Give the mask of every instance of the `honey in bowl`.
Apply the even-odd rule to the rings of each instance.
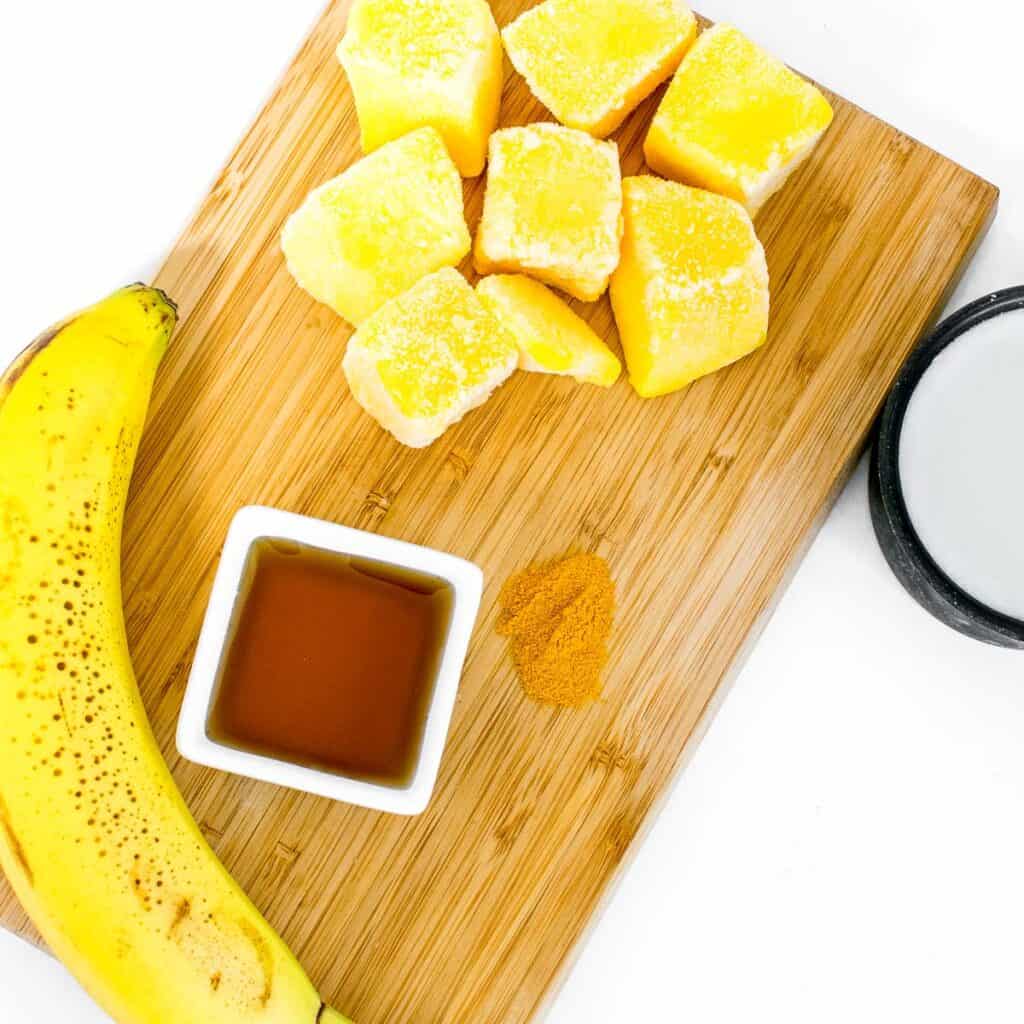
[[[409,784],[417,762],[434,683],[451,616],[453,591],[446,581],[408,569],[274,538],[259,538],[250,547],[207,722],[209,739],[246,751],[369,782],[400,788]]]

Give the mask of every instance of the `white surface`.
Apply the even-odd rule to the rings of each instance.
[[[917,608],[889,574],[870,533],[863,470],[848,487],[720,713],[595,930],[549,1017],[556,1024],[614,1021],[819,1024],[898,1022],[1014,1024],[1024,1018],[1020,965],[1024,875],[1024,655],[985,647],[948,631]],[[4,5],[0,14],[0,85],[4,100],[5,159],[0,164],[5,330],[0,355],[8,355],[57,316],[155,268],[321,6],[319,0],[257,5],[240,0],[37,2]],[[1024,131],[1020,127],[1024,9],[1001,0],[977,0],[968,7],[943,0],[707,0],[704,13],[737,22],[787,60],[1005,187],[999,219],[954,301],[1024,281]],[[56,965],[6,935],[0,938],[0,1019],[11,1024],[98,1024],[102,1019]]]
[[[1024,475],[1020,471],[1020,445],[1024,435],[1024,308],[983,321],[945,348],[934,360],[917,385],[907,407],[900,439],[899,464],[904,500],[918,536],[940,567],[964,590],[993,609],[1024,620]]]
[[[483,574],[475,564],[445,552],[283,510],[260,506],[245,506],[232,519],[222,551],[181,708],[177,731],[177,747],[184,757],[207,766],[349,803],[396,814],[415,815],[425,810],[434,789],[454,707],[463,666],[481,598]],[[368,782],[245,751],[215,741],[207,735],[207,722],[219,669],[243,575],[253,543],[262,538],[275,538],[410,569],[448,582],[453,598],[450,621],[437,671],[416,766],[410,783],[402,788]]]

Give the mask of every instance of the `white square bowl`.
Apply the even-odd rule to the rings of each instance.
[[[411,815],[425,810],[434,787],[450,723],[462,669],[482,593],[482,572],[476,565],[447,553],[269,507],[247,506],[238,511],[230,524],[196,649],[177,728],[177,747],[184,758],[210,767],[381,811]],[[316,769],[235,748],[216,741],[209,737],[207,724],[246,562],[253,543],[261,538],[282,539],[336,553],[348,554],[432,575],[449,584],[452,592],[452,607],[423,730],[418,758],[408,786],[394,787]]]

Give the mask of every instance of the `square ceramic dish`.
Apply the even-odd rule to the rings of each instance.
[[[317,519],[267,507],[249,506],[240,509],[231,522],[208,604],[184,698],[177,729],[177,747],[184,758],[206,766],[386,812],[411,815],[424,811],[432,794],[446,740],[463,665],[482,593],[482,572],[475,564],[442,552]],[[254,542],[264,538],[288,540],[330,552],[352,555],[434,576],[448,584],[452,593],[451,615],[439,658],[417,760],[407,786],[390,786],[321,770],[239,749],[214,740],[209,734],[208,722],[248,555]]]

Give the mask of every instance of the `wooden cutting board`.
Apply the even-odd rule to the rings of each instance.
[[[358,131],[349,88],[332,52],[345,27],[347,0],[329,6],[160,272],[158,283],[179,302],[184,319],[161,372],[129,504],[124,543],[128,630],[144,698],[160,742],[203,830],[233,873],[296,951],[327,999],[365,1024],[518,1024],[534,1017],[714,705],[857,455],[900,364],[939,311],[996,208],[996,188],[836,96],[836,121],[810,162],[757,219],[772,279],[772,328],[765,349],[671,397],[641,401],[623,378],[610,391],[522,373],[426,451],[403,449],[352,401],[340,368],[349,329],[292,284],[278,249],[280,225],[309,190],[358,159]],[[428,812],[413,819],[386,816],[192,766],[177,758],[172,733],[227,521],[240,505],[266,503],[456,552],[480,564],[488,581],[436,793]],[[585,711],[552,710],[523,698],[494,627],[497,594],[503,579],[529,562],[575,549],[593,550],[608,558],[619,603],[604,697]],[[617,133],[626,174],[642,169],[641,142],[660,90]],[[550,118],[509,71],[502,114],[504,125]],[[5,884],[1,886],[0,924],[36,938]],[[618,347],[607,299],[581,310]],[[483,179],[465,185],[471,228],[480,214]],[[493,5],[501,26],[528,4],[503,0]]]

